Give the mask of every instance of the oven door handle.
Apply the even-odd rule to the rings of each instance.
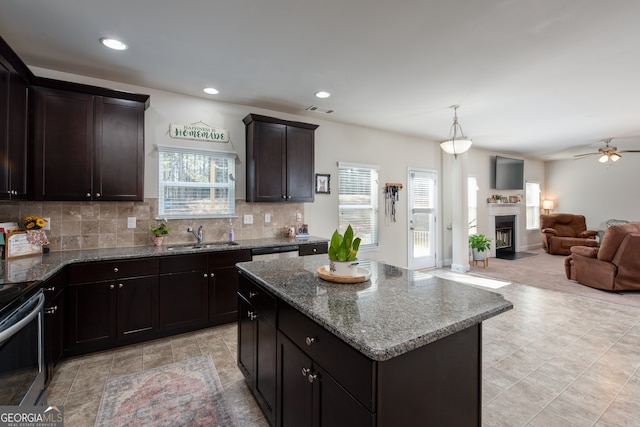
[[[4,342],[11,337],[31,321],[38,316],[44,305],[45,299],[44,295],[41,292],[38,299],[38,303],[35,309],[30,312],[29,314],[12,326],[1,332],[0,333],[0,343]]]

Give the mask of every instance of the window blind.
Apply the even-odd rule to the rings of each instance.
[[[338,187],[339,197],[339,229],[342,234],[350,224],[356,236],[362,238],[361,249],[378,247],[378,174],[376,166],[353,164],[339,163]]]

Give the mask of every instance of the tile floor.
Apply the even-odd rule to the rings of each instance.
[[[640,416],[640,309],[518,284],[512,284],[492,291],[502,294],[514,304],[515,309],[483,322],[483,426],[563,426],[638,426]],[[205,353],[211,353],[227,396],[233,406],[241,426],[268,426],[251,396],[236,365],[236,325],[225,325],[188,334],[62,361],[52,382],[49,403],[65,405],[65,427],[93,425],[106,379],[180,360]]]

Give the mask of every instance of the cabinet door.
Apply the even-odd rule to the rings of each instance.
[[[277,395],[278,399],[277,426],[282,427],[294,426],[299,427],[313,427],[313,388],[307,377],[313,368],[311,359],[281,333],[277,334],[277,358],[278,374]]]
[[[95,97],[95,132],[93,190],[93,200],[143,200],[144,160],[144,104],[134,101],[100,97]]]
[[[36,123],[34,147],[34,191],[33,195],[36,200],[90,200],[92,192],[91,181],[92,146],[89,142],[93,140],[93,96],[84,94],[43,88],[38,88],[36,106]]]
[[[235,321],[237,317],[237,310],[238,272],[235,267],[212,269],[210,275],[209,304],[209,320],[214,324],[220,324]]]
[[[252,154],[252,167],[247,168],[250,175],[253,171],[253,176],[247,178],[247,201],[256,202],[280,202],[286,200],[287,192],[286,181],[287,177],[286,166],[286,148],[287,126],[273,123],[254,122],[251,126],[253,127],[253,138],[249,143]]]
[[[205,325],[208,321],[208,294],[207,290],[208,276],[206,270],[161,275],[159,281],[159,307],[160,329],[166,331],[183,331]]]
[[[116,332],[115,322],[116,308],[116,287],[114,282],[98,282],[74,285],[70,285],[67,289],[68,299],[66,326],[67,338],[67,346],[75,353],[81,349],[90,351],[108,347],[115,342]]]
[[[143,277],[117,281],[117,336],[118,340],[138,340],[144,338],[150,338],[157,332],[159,323],[158,316],[158,280],[157,276]]]
[[[287,200],[298,202],[314,202],[314,130],[299,128],[288,126],[286,134],[286,169],[287,173],[286,186],[286,190]]]
[[[27,187],[28,169],[27,160],[28,98],[28,84],[16,73],[11,73],[9,107],[8,157],[9,161],[9,188],[12,199],[27,199]]]
[[[275,325],[271,324],[259,311],[258,315],[254,322],[256,327],[255,382],[255,394],[260,405],[265,415],[270,421],[272,425],[275,419],[276,392],[277,372],[276,374],[277,361],[277,354],[276,331]]]
[[[64,323],[64,289],[60,289],[50,301],[45,305],[44,326],[44,339],[45,363],[47,370],[46,381],[49,382],[53,375],[53,369],[59,360],[63,357],[64,347],[64,338],[63,331],[65,330]]]
[[[373,415],[369,412],[333,378],[317,365],[314,365],[312,375],[313,383],[313,401],[314,427],[370,427],[375,425]]]
[[[253,389],[254,385],[255,371],[254,365],[255,345],[255,332],[253,320],[254,313],[253,307],[243,298],[238,295],[238,343],[237,360],[238,366],[243,373],[248,384]]]
[[[9,110],[9,92],[10,70],[0,61],[0,168],[0,199],[10,199],[9,176],[9,171],[10,163],[8,157],[8,147],[7,134],[9,122],[8,114]]]

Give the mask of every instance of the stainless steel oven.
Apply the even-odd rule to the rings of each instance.
[[[2,315],[0,319],[0,405],[45,405],[45,380],[43,342],[43,310],[45,298],[41,289],[33,295],[13,309]]]

